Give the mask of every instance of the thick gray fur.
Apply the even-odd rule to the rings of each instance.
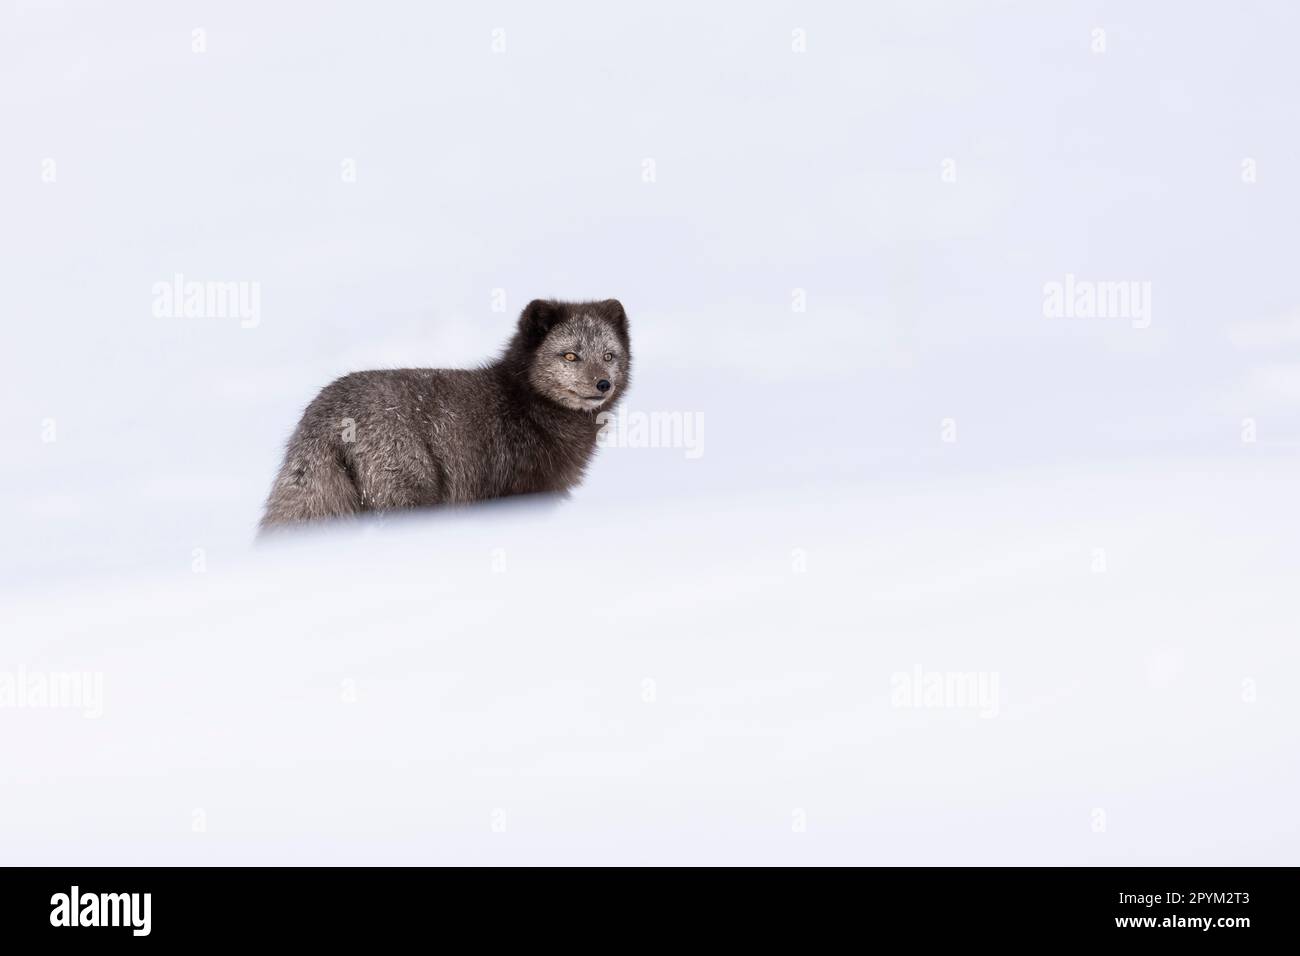
[[[524,309],[512,338],[500,358],[474,370],[414,369],[367,371],[348,374],[324,388],[308,407],[288,443],[285,458],[271,490],[260,526],[261,530],[370,512],[472,502],[520,494],[567,491],[579,483],[596,446],[599,412],[610,410],[620,399],[629,382],[630,346],[626,313],[618,300],[582,303],[535,300]],[[607,392],[597,389],[602,380],[609,383]]]

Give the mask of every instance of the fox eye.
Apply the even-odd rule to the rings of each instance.
[[[577,359],[577,355],[572,352],[567,352],[563,354],[563,359],[568,362],[575,362]]]
[[[613,361],[614,357],[614,353],[610,352],[606,352],[604,355],[604,361],[609,362]]]

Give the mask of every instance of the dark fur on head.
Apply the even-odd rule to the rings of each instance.
[[[581,303],[534,299],[524,310],[504,353],[495,361],[475,370],[409,369],[352,373],[327,386],[308,407],[288,444],[285,459],[267,502],[262,528],[371,511],[469,502],[517,494],[567,491],[579,482],[596,446],[597,413],[614,407],[629,384],[630,344],[626,311],[617,299]]]

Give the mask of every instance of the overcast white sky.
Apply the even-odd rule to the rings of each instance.
[[[102,608],[76,626],[103,629],[92,658],[111,676],[138,630],[137,612],[201,549],[226,578],[209,597],[221,608],[258,578],[249,540],[287,435],[318,387],[363,367],[471,365],[496,351],[531,297],[621,298],[631,318],[636,381],[624,409],[686,413],[703,420],[703,456],[670,449],[603,449],[564,520],[616,551],[666,514],[694,515],[679,539],[654,545],[621,586],[643,635],[677,631],[704,643],[724,625],[662,616],[681,552],[707,551],[731,586],[731,629],[765,628],[746,601],[749,523],[779,529],[766,544],[782,568],[801,537],[837,551],[838,585],[791,601],[810,619],[850,620],[890,558],[902,554],[895,596],[938,616],[929,637],[871,664],[883,674],[941,658],[955,627],[984,650],[951,665],[1014,673],[1027,648],[1060,637],[1049,622],[997,622],[1028,600],[1027,584],[943,595],[972,569],[1032,567],[1090,550],[1128,532],[1153,548],[1098,628],[1154,683],[1099,665],[1087,695],[1120,695],[1222,676],[1223,687],[1101,717],[1071,711],[1066,736],[1084,739],[1087,720],[1241,717],[1238,685],[1259,672],[1298,676],[1277,624],[1295,611],[1268,583],[1294,564],[1294,472],[1300,441],[1300,296],[1295,281],[1300,182],[1298,8],[1285,3],[656,3],[650,4],[94,3],[17,0],[0,12],[0,282],[4,295],[0,574],[11,597],[22,592],[25,651],[56,668],[61,628],[40,614],[55,603]],[[257,284],[259,319],[155,317],[152,288],[174,277]],[[1043,286],[1069,276],[1087,282],[1136,282],[1151,291],[1146,317],[1049,319]],[[1295,795],[1294,725],[1263,721],[1257,784]],[[259,646],[277,639],[269,623],[226,607],[178,669],[203,667],[236,632]],[[815,740],[857,741],[893,724],[835,724],[810,701],[802,757],[822,768]],[[1143,593],[1142,575],[1181,566],[1189,552],[1222,565],[1189,573],[1197,589],[1167,600]],[[1046,701],[1074,683],[1063,664],[1089,652],[1069,647],[1017,675]],[[1262,860],[1275,828],[1267,813],[1237,858],[1230,820],[1200,838],[1230,859]],[[774,650],[755,699],[783,699],[800,680]],[[1075,619],[1097,599],[1088,576],[1063,586],[1052,614]],[[309,604],[319,581],[275,564],[282,586]],[[1010,859],[1051,837],[994,830]],[[403,543],[368,560],[418,563],[432,545]],[[734,739],[707,706],[687,736]],[[1176,791],[1173,768],[1146,793],[1151,816]],[[832,503],[878,561],[837,538]],[[533,621],[531,590],[508,599],[508,620]],[[157,712],[145,668],[132,720]],[[409,637],[400,613],[382,627],[394,655]],[[1203,630],[1159,634],[1172,606]],[[947,740],[907,759],[943,761],[961,749]],[[1121,801],[1123,773],[1099,759],[1096,771]],[[1252,602],[1251,625],[1232,621],[1230,594]],[[923,528],[885,521],[903,499]],[[1063,788],[1086,814],[1097,799],[1071,782]],[[999,752],[1012,767],[1024,741],[1002,737]],[[573,633],[552,621],[544,637],[562,649]],[[1186,834],[1170,829],[1160,846],[1170,860]],[[1060,843],[1061,853],[1087,860],[1092,844]],[[366,628],[321,624],[343,642]],[[830,636],[815,672],[835,672]],[[1230,641],[1247,641],[1239,658],[1215,656]],[[1230,769],[1208,763],[1192,788]],[[963,811],[944,808],[944,825],[960,829]]]

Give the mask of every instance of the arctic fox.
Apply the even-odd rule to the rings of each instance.
[[[630,351],[627,316],[619,300],[579,303],[535,299],[523,310],[514,333],[499,359],[474,370],[414,369],[357,372],[344,376],[323,389],[309,405],[287,445],[286,455],[266,503],[261,529],[366,512],[463,503],[525,493],[564,492],[578,484],[595,449],[599,428],[596,412],[614,407],[629,383]]]

